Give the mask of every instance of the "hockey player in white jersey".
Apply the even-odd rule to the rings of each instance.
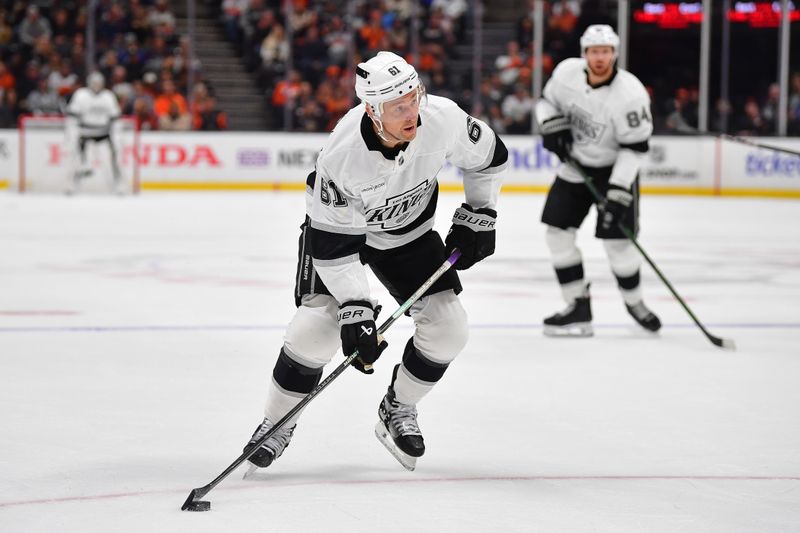
[[[112,91],[104,88],[105,81],[103,75],[98,72],[93,72],[87,78],[87,87],[81,88],[76,91],[70,101],[67,109],[68,119],[68,138],[74,138],[77,142],[76,148],[80,159],[80,165],[73,174],[73,181],[68,192],[74,192],[77,188],[81,179],[92,173],[87,166],[87,146],[88,142],[99,143],[107,143],[109,148],[114,190],[121,193],[121,178],[112,131],[114,123],[122,114],[116,97]]]
[[[364,103],[350,110],[336,126],[321,151],[307,182],[307,213],[301,234],[295,299],[298,310],[289,325],[268,388],[265,417],[244,450],[248,449],[320,382],[324,367],[340,347],[345,354],[359,353],[352,366],[365,373],[372,373],[371,366],[387,346],[376,338],[377,302],[370,293],[365,264],[398,302],[405,302],[457,247],[462,253],[455,269],[466,269],[494,252],[496,203],[508,155],[505,145],[485,123],[466,114],[451,100],[426,94],[415,69],[394,53],[381,52],[356,68],[356,94]],[[380,402],[376,436],[406,468],[412,469],[426,448],[417,419],[417,404],[435,385],[467,342],[467,318],[458,296],[462,288],[456,270],[449,270],[408,310],[416,326],[414,335],[408,340],[384,398]],[[462,169],[466,200],[455,212],[453,225],[444,243],[433,227],[438,195],[437,175],[447,161]],[[291,420],[248,459],[256,466],[266,467],[282,454],[292,435],[296,420]]]
[[[661,326],[659,319],[643,303],[640,279],[640,257],[632,243],[618,227],[619,221],[635,235],[638,231],[639,199],[638,171],[653,130],[649,95],[639,80],[632,74],[615,66],[620,39],[609,25],[591,25],[579,39],[583,57],[566,59],[557,66],[536,105],[536,112],[544,147],[557,155],[563,162],[547,197],[541,220],[547,225],[546,239],[567,309],[543,320],[546,335],[588,336],[593,335],[589,285],[585,280],[581,253],[576,244],[576,233],[595,201],[576,166],[592,179],[605,199],[599,206],[595,237],[602,239],[614,275],[628,311],[638,324],[650,331],[658,331]]]

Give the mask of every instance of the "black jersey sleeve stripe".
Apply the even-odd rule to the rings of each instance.
[[[484,170],[492,168],[498,167],[508,162],[508,149],[499,136],[495,132],[495,145],[493,157],[489,164]]]
[[[316,260],[333,260],[342,258],[357,254],[366,242],[366,234],[349,234],[335,233],[316,228],[312,225],[308,229],[311,245],[311,255]]]
[[[645,153],[649,151],[649,144],[648,140],[629,144],[620,144],[620,148],[627,149],[637,152],[641,153]]]
[[[316,180],[316,176],[317,176],[316,170],[314,170],[308,174],[306,181],[306,185],[312,189],[314,188]]]

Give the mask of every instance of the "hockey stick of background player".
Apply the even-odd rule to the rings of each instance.
[[[337,367],[292,409],[271,428],[266,434],[261,437],[249,451],[243,453],[217,477],[208,484],[202,487],[193,489],[180,509],[184,511],[209,511],[211,502],[200,500],[260,448],[262,444],[281,428],[298,413],[347,368],[358,355],[357,349]],[[378,329],[378,334],[382,334],[416,302],[442,275],[454,265],[461,255],[460,250],[456,249],[434,273],[424,282],[422,286],[397,309]]]
[[[704,132],[690,126],[684,126],[686,131],[684,133],[691,135],[711,137],[738,143],[757,148],[769,150],[784,153],[795,156],[800,156],[800,151],[797,151],[782,147],[760,143],[744,137],[724,133],[708,132]]]
[[[717,337],[713,335],[706,329],[660,270],[637,241],[632,232],[619,221],[617,222],[618,227],[623,233],[633,244],[680,304],[707,338],[711,342],[716,346],[731,350],[735,350],[735,344],[733,340]],[[565,162],[571,164],[579,173],[583,179],[587,187],[599,205],[602,205],[605,201],[594,184],[581,165],[573,159],[568,157]]]
[[[733,135],[719,133],[709,133],[709,135],[725,140],[736,142],[761,149],[765,149],[788,154],[795,156],[800,156],[800,152],[778,146],[762,144],[751,140],[750,139]]]

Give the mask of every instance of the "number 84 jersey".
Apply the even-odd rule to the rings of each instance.
[[[598,86],[589,85],[586,60],[579,58],[571,58],[563,61],[557,66],[543,91],[544,99],[537,104],[537,117],[540,123],[557,114],[562,114],[569,117],[573,139],[572,157],[586,167],[606,167],[613,166],[621,149],[628,148],[640,153],[647,150],[647,144],[653,129],[649,95],[640,81],[627,70],[616,69],[611,79]],[[582,182],[580,175],[568,166],[559,171],[559,176],[571,182]]]

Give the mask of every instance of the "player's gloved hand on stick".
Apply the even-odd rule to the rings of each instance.
[[[345,302],[340,306],[337,315],[344,354],[347,358],[357,349],[359,354],[351,363],[356,369],[366,374],[371,374],[375,371],[370,367],[379,357],[388,344],[383,338],[378,339],[377,329],[375,321],[380,311],[380,306],[373,307],[371,302],[363,300]]]
[[[495,225],[497,214],[495,210],[487,208],[481,208],[475,209],[466,203],[462,203],[461,207],[457,208],[453,217],[453,223],[448,233],[445,241],[446,249],[450,252],[457,247],[461,252],[461,256],[454,265],[457,270],[466,270],[478,262],[494,253],[495,249]]]
[[[633,199],[631,192],[621,187],[614,185],[610,185],[606,195],[605,201],[600,205],[601,223],[603,229],[608,230],[616,226],[622,219]]]
[[[557,115],[544,121],[540,127],[540,131],[543,147],[557,156],[563,163],[569,156],[573,141],[569,119],[562,115]]]

